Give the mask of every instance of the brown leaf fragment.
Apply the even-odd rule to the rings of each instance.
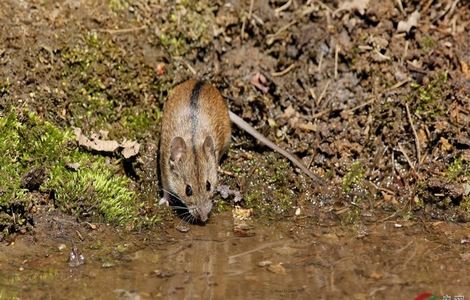
[[[140,148],[140,144],[135,141],[129,141],[125,140],[121,145],[123,148],[122,152],[121,152],[125,159],[135,156],[139,153]]]
[[[76,171],[80,168],[80,164],[78,163],[66,163],[65,167],[70,170],[75,171]]]
[[[267,82],[267,81],[266,77],[262,74],[258,72],[257,73],[253,75],[250,81],[250,83],[258,89],[262,91],[263,93],[267,93],[269,91],[269,87],[266,86]]]
[[[404,32],[408,33],[411,29],[413,27],[417,27],[419,18],[420,18],[420,12],[418,11],[416,11],[412,13],[407,20],[408,21],[400,21],[398,24],[397,29],[397,33],[401,33]]]
[[[465,61],[461,60],[460,61],[461,69],[463,74],[466,79],[470,80],[470,70],[469,66]]]
[[[94,140],[93,143],[92,149],[95,150],[105,152],[113,152],[119,147],[119,143],[117,141],[111,140]]]
[[[348,11],[352,11],[356,10],[357,11],[362,15],[364,14],[366,9],[367,9],[369,2],[369,0],[354,0],[350,1],[344,1],[340,4],[338,8],[334,13],[335,14],[338,12],[346,10]]]
[[[75,128],[74,133],[78,142],[79,146],[82,146],[90,150],[93,150],[101,152],[114,152],[120,146],[118,142],[113,140],[101,140],[100,135],[96,134],[92,134],[91,139],[89,139],[83,135],[81,128]],[[106,135],[108,135],[104,131],[100,133]]]

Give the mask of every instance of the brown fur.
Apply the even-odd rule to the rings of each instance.
[[[197,100],[198,112],[196,116],[196,128],[192,129],[193,123],[190,101],[191,95],[196,84],[196,80],[188,80],[174,88],[164,106],[163,113],[159,160],[163,191],[176,193],[179,198],[187,205],[193,217],[205,221],[210,210],[213,192],[217,185],[217,166],[221,156],[228,148],[231,136],[231,123],[229,117],[227,104],[215,87],[205,83],[202,86]],[[184,153],[174,168],[170,167],[172,141],[177,137],[181,137],[185,143]],[[212,137],[214,146],[215,154],[204,148],[204,143],[208,137]],[[185,189],[187,185],[191,186],[193,193],[190,197],[186,196]],[[206,191],[206,181],[210,181],[211,191]],[[168,201],[169,197],[165,192],[165,196]],[[195,208],[192,212],[191,207]]]

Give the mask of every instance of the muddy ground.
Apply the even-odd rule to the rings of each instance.
[[[244,297],[346,298],[412,298],[427,290],[437,295],[470,295],[469,269],[470,171],[470,3],[466,1],[233,1],[127,1],[123,0],[9,1],[0,2],[0,152],[0,192],[1,268],[0,299],[59,298],[74,294],[85,299],[122,297],[129,299],[199,295],[203,298]],[[252,213],[247,224],[233,226],[234,198],[216,197],[217,206],[207,227],[189,226],[190,232],[181,234],[181,223],[167,208],[157,206],[158,185],[155,156],[163,104],[172,86],[194,76],[211,82],[221,90],[231,109],[276,143],[299,156],[308,167],[326,181],[326,186],[317,185],[282,158],[235,128],[232,145],[220,168],[220,181],[243,195],[238,205]],[[73,132],[78,127],[87,138],[98,132],[100,139],[118,142],[119,150],[99,151],[82,146]],[[66,263],[74,244],[85,257],[87,263]],[[137,154],[127,158],[123,151],[126,139],[140,144]]]

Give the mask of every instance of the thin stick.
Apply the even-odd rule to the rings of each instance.
[[[183,64],[185,64],[189,71],[194,75],[198,74],[197,73],[195,69],[184,59],[181,57],[175,57],[175,59],[181,61],[179,62],[183,62]]]
[[[413,134],[414,136],[416,149],[417,155],[417,161],[418,167],[421,162],[420,146],[420,142],[412,120],[408,104],[406,102],[405,105],[406,111],[408,119],[408,120],[412,129]]]
[[[407,162],[413,171],[416,172],[414,167],[410,159],[404,150],[401,144],[399,142],[398,146],[400,151],[404,156]]]
[[[321,111],[312,115],[312,119],[315,119],[324,115],[331,112],[333,110],[329,109],[327,109],[322,111]]]
[[[402,2],[401,0],[397,0],[397,2],[399,9],[402,14],[405,14]]]
[[[320,72],[321,70],[323,59],[323,57],[324,55],[322,51],[320,54],[319,64],[318,65],[317,71]]]
[[[327,90],[331,82],[331,80],[329,80],[326,84],[319,97],[316,104],[318,106],[320,103],[322,99],[326,93]]]
[[[354,112],[354,111],[366,106],[374,102],[375,99],[373,98],[369,100],[350,109],[346,110],[346,112]]]
[[[296,24],[299,21],[295,20],[293,21],[292,21],[287,24],[279,29],[276,33],[269,35],[268,36],[267,44],[270,45],[274,42],[275,38],[283,32],[288,29],[292,26]]]
[[[407,40],[406,40],[403,54],[401,59],[400,64],[403,65],[404,61],[406,58],[408,50],[409,45],[409,41]]]
[[[406,79],[397,83],[391,87],[387,89],[386,88],[386,92],[389,92],[398,88],[411,81],[411,79]]]
[[[106,32],[112,34],[117,34],[126,33],[143,30],[144,29],[148,26],[144,25],[143,26],[130,28],[124,29],[99,29],[96,31],[101,32]]]
[[[254,0],[251,0],[250,3],[249,11],[248,13],[248,17],[244,17],[242,23],[241,33],[240,34],[241,40],[244,40],[245,32],[246,21],[249,20],[247,21],[251,20],[253,8],[254,2]]]
[[[334,78],[337,79],[338,77],[338,57],[340,49],[340,48],[337,43],[336,45],[335,52],[335,61]]]
[[[292,0],[290,0],[285,3],[285,4],[280,7],[276,8],[275,11],[276,16],[281,12],[289,8],[292,2]]]
[[[270,74],[274,77],[280,77],[286,74],[296,67],[296,64],[294,63],[290,65],[290,66],[283,70],[278,72],[273,72]]]

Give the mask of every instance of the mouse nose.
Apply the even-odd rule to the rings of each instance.
[[[209,214],[203,210],[199,209],[197,211],[198,218],[199,216],[199,221],[204,222],[202,223],[206,223],[208,220],[208,216]]]

